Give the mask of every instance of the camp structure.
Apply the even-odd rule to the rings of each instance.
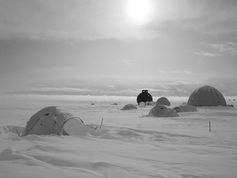
[[[64,112],[56,107],[57,106],[50,106],[42,109],[32,116],[27,123],[25,128],[21,135],[21,136],[32,135],[30,134],[41,135],[72,135],[70,134],[84,135],[88,133],[92,133],[96,130],[92,128],[85,125],[83,121],[78,117],[74,117],[69,113]]]
[[[51,135],[49,134],[61,135],[66,134],[63,130],[63,126],[67,119],[68,119],[73,116],[66,114],[65,114],[58,109],[54,106],[50,106],[42,109],[32,116],[27,123],[27,124],[24,131],[23,132],[22,136],[29,135],[29,134],[44,135]]]
[[[168,108],[164,105],[157,105],[151,109],[148,115],[148,116],[159,117],[175,117],[179,116],[174,109]]]
[[[178,106],[174,107],[174,110],[176,110],[176,112],[193,112],[197,111],[197,108],[194,106],[190,105],[186,103],[184,103]]]
[[[226,101],[224,97],[221,92],[216,89],[216,88],[209,86],[206,85],[206,86],[201,87],[195,90],[190,96],[188,102],[189,105],[198,106],[226,106]]]
[[[156,105],[163,105],[170,106],[170,101],[165,97],[162,97],[158,98],[158,99],[156,103]]]
[[[137,109],[137,107],[133,104],[127,104],[120,110],[130,110]]]
[[[151,97],[151,94],[148,93],[148,90],[142,90],[142,92],[137,96],[137,100],[138,106],[141,102],[148,103],[153,101],[152,95]]]

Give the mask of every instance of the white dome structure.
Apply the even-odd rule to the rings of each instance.
[[[216,88],[209,86],[204,86],[195,90],[190,96],[188,102],[189,105],[198,106],[226,106],[226,101],[224,97],[221,92],[219,92]]]

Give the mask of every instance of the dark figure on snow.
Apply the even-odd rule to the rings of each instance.
[[[151,97],[151,94],[148,93],[148,90],[142,90],[142,94],[141,92],[137,97],[137,100],[138,106],[141,102],[148,103],[153,101],[152,95]]]

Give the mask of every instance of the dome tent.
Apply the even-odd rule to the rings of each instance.
[[[27,124],[23,133],[22,136],[29,135],[29,134],[46,135],[53,134],[60,135],[67,134],[63,132],[63,126],[67,119],[68,119],[73,116],[69,115],[71,114],[65,114],[63,113],[58,109],[54,106],[50,106],[45,108],[44,108],[39,111],[32,116],[27,123]]]
[[[25,128],[21,136],[25,136],[30,134],[41,135],[72,135],[70,134],[84,135],[88,133],[92,133],[96,130],[93,128],[91,128],[84,124],[84,123],[81,119],[77,117],[73,117],[70,113],[66,113],[59,109],[55,106],[50,106],[42,109],[32,116],[27,123]]]
[[[152,102],[153,100],[152,96],[150,96],[152,95],[148,93],[148,90],[142,90],[142,94],[141,92],[137,97],[137,101],[138,105],[140,102],[144,102],[144,103],[148,102]]]
[[[157,105],[151,109],[148,115],[150,116],[157,117],[175,117],[179,116],[174,109],[168,108],[164,105]]]
[[[179,112],[193,112],[197,111],[197,108],[195,106],[184,103],[178,106],[173,108],[175,111],[176,109],[177,114]]]
[[[224,97],[221,92],[219,92],[216,88],[209,86],[206,85],[206,86],[201,87],[195,90],[190,96],[188,102],[189,105],[198,106],[226,106],[226,101]]]
[[[137,107],[135,105],[131,104],[127,104],[120,110],[130,110],[137,109]]]
[[[161,97],[157,100],[156,105],[163,105],[170,106],[170,101],[165,97]]]

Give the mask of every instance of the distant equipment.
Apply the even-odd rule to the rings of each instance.
[[[153,100],[153,99],[151,95],[151,94],[148,93],[148,90],[142,90],[142,91],[137,97],[137,102],[139,106],[140,102],[144,102],[145,103],[154,101]]]
[[[201,87],[195,90],[190,96],[188,102],[189,105],[198,106],[226,106],[226,101],[224,97],[221,92],[216,89],[216,88],[209,86],[206,85],[206,86]]]

